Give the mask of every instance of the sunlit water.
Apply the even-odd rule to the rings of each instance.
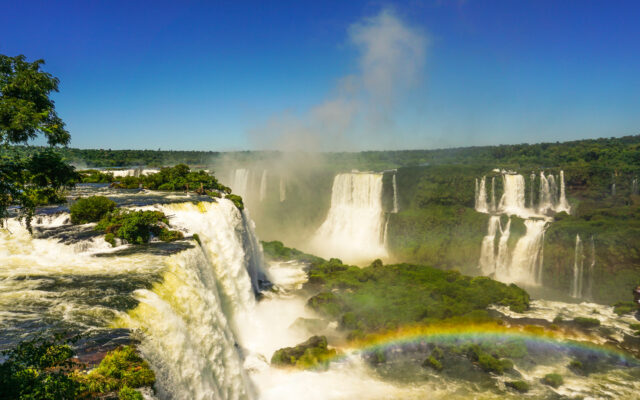
[[[392,359],[383,367],[375,367],[367,363],[358,349],[340,348],[345,356],[333,362],[327,371],[303,371],[272,368],[268,362],[276,349],[301,343],[313,334],[295,322],[300,318],[318,318],[305,304],[307,299],[299,290],[306,279],[305,265],[293,262],[264,264],[250,218],[225,200],[200,202],[206,198],[180,193],[169,194],[145,191],[116,191],[100,185],[80,186],[71,196],[103,194],[128,207],[162,210],[168,215],[173,226],[183,231],[187,239],[173,244],[156,243],[136,248],[124,245],[113,248],[92,232],[92,225],[69,227],[68,215],[59,208],[49,208],[49,215],[36,217],[34,237],[12,219],[0,234],[0,345],[4,349],[35,332],[45,329],[63,329],[84,334],[100,347],[112,348],[133,338],[140,341],[139,348],[158,376],[155,396],[162,399],[348,399],[490,398],[522,397],[504,386],[505,377],[494,376],[476,383],[457,379],[405,362],[403,358]],[[552,394],[593,398],[634,398],[640,389],[638,371],[633,368],[615,368],[603,373],[580,376],[567,370],[568,356],[562,355],[550,363],[518,370],[522,377],[532,383],[531,398],[547,398]],[[567,318],[578,316],[597,317],[618,340],[633,333],[629,325],[635,321],[631,316],[617,317],[610,307],[587,303],[576,304],[536,300],[526,316],[551,321],[559,314]],[[556,391],[538,383],[545,373],[560,372],[567,383]],[[344,343],[337,329],[337,321],[328,321],[325,333],[333,343]],[[516,318],[523,316],[496,306],[497,311]],[[188,238],[195,233],[199,234],[201,245]],[[402,348],[389,348],[390,353],[402,354]],[[273,284],[273,290],[265,290],[267,280]],[[257,301],[255,293],[261,290],[263,299]]]

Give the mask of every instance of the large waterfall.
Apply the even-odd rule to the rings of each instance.
[[[496,208],[495,205],[495,177],[492,177],[491,204],[487,204],[486,176],[476,181],[475,209],[480,212],[494,213],[489,220],[487,235],[483,238],[478,266],[484,275],[490,275],[504,282],[517,282],[529,285],[542,285],[542,272],[544,232],[551,220],[547,213],[551,212],[570,211],[565,192],[564,173],[560,171],[559,181],[560,185],[559,189],[554,175],[539,172],[540,184],[537,208],[535,204],[534,187],[536,175],[530,174],[529,200],[527,208],[525,179],[522,175],[511,172],[502,171],[503,192]],[[509,249],[509,239],[511,232],[511,218],[503,225],[500,220],[500,215],[517,216],[525,219],[526,232],[516,243],[513,249]]]
[[[139,349],[152,366],[158,378],[155,386],[159,399],[251,399],[256,397],[256,391],[243,366],[246,355],[240,330],[248,316],[257,309],[256,292],[269,284],[263,266],[262,251],[250,218],[224,198],[216,202],[157,204],[140,207],[163,211],[169,218],[172,226],[188,235],[198,233],[199,243],[194,240],[137,247],[120,246],[114,249],[100,236],[92,236],[92,226],[73,226],[68,224],[68,213],[53,218],[37,217],[35,226],[37,238],[32,237],[15,219],[7,221],[8,230],[0,232],[0,320],[3,324],[2,341],[14,342],[26,329],[51,329],[53,320],[61,328],[93,335],[100,333],[110,335],[114,328],[126,328],[140,339]],[[57,241],[73,235],[79,235],[68,245]]]
[[[383,258],[388,257],[384,240],[384,213],[382,205],[382,174],[374,173],[343,173],[336,176],[333,181],[330,210],[325,220],[316,232],[311,242],[311,247],[317,254],[327,257],[338,257],[347,262],[353,262],[370,261],[376,258]]]

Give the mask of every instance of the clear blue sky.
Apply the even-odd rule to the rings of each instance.
[[[350,149],[421,148],[565,140],[640,133],[640,1],[419,1],[389,2],[367,1],[65,1],[3,1],[0,16],[0,53],[10,55],[24,54],[30,59],[45,58],[47,70],[61,79],[60,93],[54,95],[59,115],[65,120],[72,136],[71,147],[218,150],[254,149],[265,145],[258,137],[263,131],[276,129],[268,122],[293,117],[299,125],[325,126],[311,120],[315,109],[338,96],[346,77],[366,78],[362,65],[365,48],[358,46],[354,27],[375,25],[372,19],[385,13],[424,44],[423,60],[416,61],[415,79],[395,95],[391,105],[384,110],[381,123],[361,123],[377,113],[381,98],[362,100],[372,93],[361,88],[356,96],[358,109],[340,133],[351,137]],[[376,136],[368,136],[367,130],[377,131]]]

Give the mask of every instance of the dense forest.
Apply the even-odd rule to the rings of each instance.
[[[502,167],[522,168],[531,166],[546,167],[562,165],[578,165],[602,166],[624,170],[631,166],[640,166],[640,135],[615,138],[603,138],[551,143],[503,145],[422,150],[343,152],[324,154],[329,164],[337,167],[381,170],[407,166],[450,164],[498,165]],[[90,167],[164,166],[182,163],[193,165],[207,165],[214,164],[226,155],[230,155],[238,162],[253,162],[281,157],[284,153],[272,151],[248,151],[224,153],[212,151],[119,150],[62,148],[58,150],[64,159],[76,165]],[[38,147],[16,146],[2,150],[3,154],[12,153],[24,154],[39,151]]]

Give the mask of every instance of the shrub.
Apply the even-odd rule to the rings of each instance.
[[[584,373],[584,367],[581,361],[577,360],[572,360],[567,367],[575,373],[581,374]]]
[[[116,203],[104,196],[92,196],[87,198],[82,198],[76,201],[70,208],[71,221],[75,224],[83,224],[91,222],[97,222],[103,218],[108,213],[114,210],[116,206]]]
[[[542,379],[542,383],[546,385],[553,386],[551,387],[557,388],[563,384],[563,379],[561,375],[554,373],[553,373],[545,375]]]
[[[289,347],[277,350],[272,356],[271,363],[276,366],[293,366],[305,369],[319,367],[327,367],[330,359],[336,355],[336,350],[327,348],[327,339],[323,336],[314,336],[294,347]]]
[[[0,391],[3,399],[11,400],[16,399],[76,399],[83,389],[82,385],[69,374],[76,365],[70,359],[74,353],[68,341],[63,340],[61,335],[50,337],[39,336],[31,340],[19,343],[16,348],[2,353],[5,358],[4,362],[0,365]]]
[[[575,323],[582,328],[591,328],[600,326],[600,320],[593,318],[577,317],[573,319],[574,324]]]
[[[433,356],[429,356],[422,364],[424,367],[428,367],[433,369],[437,371],[441,371],[443,368],[442,363],[439,361]]]
[[[505,385],[521,393],[524,393],[530,390],[530,386],[527,382],[520,380],[516,380],[518,381],[509,381],[505,382]]]
[[[104,238],[107,243],[111,244],[112,247],[116,247],[115,235],[112,233],[110,232],[105,234],[105,238]]]
[[[147,362],[140,357],[133,346],[123,346],[108,353],[96,368],[82,379],[88,390],[95,393],[104,393],[119,390],[124,387],[135,388],[151,386],[155,383],[155,374],[150,368]]]
[[[143,397],[141,393],[125,385],[125,386],[122,387],[118,393],[118,399],[121,400],[143,400]]]
[[[157,211],[127,211],[115,210],[117,211],[107,214],[97,225],[95,229],[106,232],[105,239],[111,244],[111,236],[107,237],[106,235],[112,235],[133,244],[143,244],[149,242],[151,235],[158,236],[159,239],[165,241],[172,241],[184,238],[180,231],[175,231],[167,229],[168,220],[164,213]]]
[[[623,315],[625,314],[634,312],[638,310],[638,306],[636,303],[629,301],[625,302],[619,302],[615,304],[614,305],[614,312],[619,315]]]
[[[227,199],[228,199],[233,202],[236,207],[240,210],[243,210],[244,208],[243,200],[241,196],[233,194],[228,194],[224,197]]]

